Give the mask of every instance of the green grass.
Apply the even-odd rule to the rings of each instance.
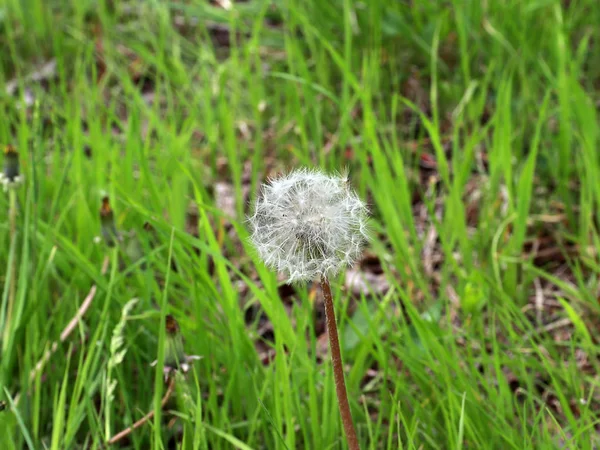
[[[17,192],[17,235],[10,240],[9,195],[0,195],[0,397],[8,406],[0,415],[0,448],[94,449],[153,409],[156,417],[118,444],[126,448],[243,449],[345,449],[330,365],[320,343],[320,305],[311,286],[297,288],[292,297],[281,298],[277,276],[262,266],[248,244],[244,218],[248,200],[268,174],[302,165],[350,171],[352,183],[370,205],[374,238],[367,249],[377,256],[388,292],[353,296],[342,276],[333,283],[350,401],[363,449],[484,449],[597,448],[600,399],[597,386],[600,187],[598,106],[600,99],[600,8],[595,0],[491,0],[487,2],[250,0],[225,9],[203,2],[156,2],[3,0],[0,4],[0,85],[17,80],[14,96],[0,89],[0,142],[18,146],[26,182]],[[203,356],[177,384],[176,394],[161,413],[166,313],[179,321],[187,353]],[[109,194],[119,230],[134,233],[138,254],[93,243],[100,232],[99,201]],[[30,372],[73,317],[93,285],[98,287],[91,308],[41,371],[30,379]],[[223,210],[217,182],[230,184],[236,217]],[[138,298],[125,320],[122,347],[111,345],[124,306]],[[39,83],[31,75],[50,60],[56,62],[54,73]],[[10,321],[8,316],[10,268],[16,269],[16,289]],[[537,237],[552,258],[533,257]],[[259,351],[266,347],[275,355],[267,364]],[[423,169],[418,163],[435,160],[435,169]],[[259,332],[270,324],[273,336]],[[109,270],[100,271],[106,256]]]

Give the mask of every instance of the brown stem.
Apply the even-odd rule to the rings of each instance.
[[[60,340],[53,342],[51,346],[38,361],[35,366],[30,372],[30,382],[34,380],[35,377],[43,368],[57,350],[59,343],[64,343],[87,311],[91,305],[97,290],[97,286],[94,284],[78,310],[74,316],[60,334]],[[104,275],[107,271],[110,258],[106,255],[101,270],[101,274]],[[19,402],[21,393],[17,393],[14,402],[16,406]]]
[[[34,379],[38,372],[40,372],[44,366],[50,359],[52,355],[57,351],[59,342],[63,343],[68,337],[79,322],[79,321],[88,310],[95,296],[97,289],[96,285],[92,285],[90,290],[84,301],[74,316],[66,327],[62,332],[60,336],[60,340],[53,342],[49,350],[46,351],[42,357],[36,364],[30,373],[30,382]]]
[[[154,417],[155,412],[156,411],[152,410],[143,417],[133,424],[132,426],[125,429],[115,435],[107,441],[107,445],[111,445],[115,443],[129,435],[132,431],[140,427],[148,421]],[[161,408],[165,408],[164,407],[170,398],[174,390],[175,384],[175,377],[176,376],[172,375],[166,392],[161,401]]]
[[[338,335],[331,289],[328,279],[324,275],[321,279],[321,284],[324,297],[325,312],[331,353],[336,390],[341,417],[348,444],[349,450],[360,450],[360,448],[353,421],[347,395]]]
[[[85,314],[91,305],[96,293],[97,289],[96,285],[94,284],[78,310],[61,333],[59,341],[55,341],[50,348],[36,364],[35,368],[30,373],[30,382],[34,377],[40,371],[50,358],[57,350],[59,342],[63,344],[78,324],[81,319]],[[103,262],[101,272],[102,276],[106,273],[110,257],[106,256]]]

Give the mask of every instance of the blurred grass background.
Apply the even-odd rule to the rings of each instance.
[[[321,294],[315,286],[289,287],[260,264],[246,240],[245,213],[258,185],[268,176],[304,164],[337,171],[348,167],[353,185],[371,207],[374,237],[361,263],[334,282],[351,407],[364,449],[484,449],[598,448],[598,306],[600,169],[597,113],[600,102],[600,6],[593,0],[382,1],[233,1],[2,0],[0,12],[0,142],[17,146],[26,182],[18,191],[17,235],[10,238],[7,195],[0,196],[1,365],[0,399],[8,403],[0,416],[1,449],[94,449],[153,409],[157,416],[114,446],[138,449],[345,449],[324,333]],[[161,324],[169,313],[179,322],[187,354],[203,356],[177,384],[177,393],[161,414],[162,372],[167,335]],[[108,194],[119,230],[127,237],[115,250],[93,240],[100,235],[99,204]],[[97,290],[90,308],[41,371],[29,374],[76,313],[93,285]],[[9,316],[11,266],[16,269],[16,292]]]

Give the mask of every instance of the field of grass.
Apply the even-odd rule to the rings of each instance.
[[[600,447],[600,303],[600,145],[600,6],[596,0],[445,0],[260,0],[236,1],[2,0],[0,4],[0,142],[17,148],[25,182],[15,190],[14,230],[9,212],[11,193],[0,195],[0,438],[0,449],[96,449],[151,411],[155,416],[109,448],[156,449],[346,449],[338,410],[318,284],[287,286],[285,279],[264,267],[248,241],[246,217],[258,186],[268,177],[296,167],[319,167],[330,172],[348,169],[351,182],[371,210],[372,237],[359,264],[332,281],[351,407],[363,449],[591,449]],[[162,376],[174,340],[163,324],[169,314],[178,322],[186,354],[202,356],[169,387]],[[122,241],[111,249],[101,238],[100,207],[107,195]],[[174,391],[164,406],[160,401],[171,386]]]

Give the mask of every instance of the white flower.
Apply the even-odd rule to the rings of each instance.
[[[317,170],[300,169],[270,181],[263,186],[249,221],[252,231],[251,240],[266,265],[287,274],[289,282],[313,279],[318,276],[327,276],[334,275],[347,266],[353,264],[360,255],[364,243],[368,237],[366,224],[368,216],[368,211],[366,206],[349,187],[347,176],[330,176]]]

